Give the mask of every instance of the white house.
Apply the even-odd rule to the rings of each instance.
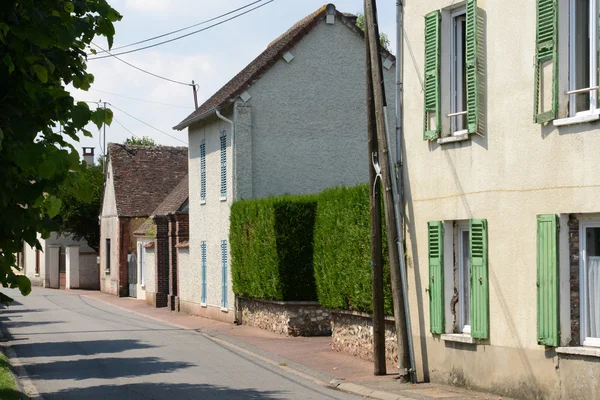
[[[188,128],[189,142],[189,261],[179,269],[179,304],[182,311],[226,321],[234,321],[234,296],[231,287],[229,236],[229,216],[232,202],[239,199],[260,198],[274,195],[315,193],[332,186],[354,185],[368,181],[367,115],[366,104],[365,45],[363,32],[355,26],[356,16],[341,13],[330,3],[307,16],[274,41],[253,61],[174,129],[181,130]],[[394,57],[385,51],[382,55],[388,100],[394,98]]]

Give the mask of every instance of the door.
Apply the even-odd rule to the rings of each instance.
[[[129,296],[136,298],[137,296],[137,258],[134,252],[128,255],[128,272],[129,292]]]

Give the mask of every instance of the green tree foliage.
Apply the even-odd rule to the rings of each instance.
[[[365,19],[364,14],[359,12],[357,15],[356,26],[364,32],[365,30]],[[387,50],[389,50],[389,46],[390,42],[388,36],[384,33],[380,32],[380,42],[381,46]]]
[[[60,187],[59,197],[62,201],[62,207],[59,213],[54,219],[59,225],[58,233],[73,235],[75,240],[85,239],[90,247],[98,252],[100,239],[100,231],[98,222],[98,218],[100,213],[103,191],[104,175],[102,166],[98,165],[83,165],[81,172],[81,178],[91,185],[92,189],[91,201],[86,201],[81,198],[74,187],[67,182]]]
[[[132,136],[131,138],[127,138],[124,142],[125,145],[129,145],[148,146],[156,146],[156,142],[151,138],[146,136],[140,137],[142,138]]]
[[[86,52],[95,52],[89,46],[96,35],[106,36],[110,48],[115,30],[113,24],[122,18],[105,0],[1,0],[0,5],[0,222],[0,283],[5,287],[18,287],[25,296],[31,289],[31,284],[25,276],[17,274],[15,253],[21,250],[23,242],[41,249],[36,237],[37,232],[46,237],[58,227],[54,219],[61,209],[60,188],[67,184],[85,200],[92,200],[92,186],[81,177],[79,155],[67,139],[78,141],[79,132],[91,137],[85,127],[91,120],[99,127],[112,121],[112,111],[103,109],[91,110],[85,102],[76,103],[64,86],[71,84],[77,89],[88,90],[94,79],[93,75],[86,72]],[[8,297],[0,293],[0,300],[7,303]]]

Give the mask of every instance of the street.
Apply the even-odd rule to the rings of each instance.
[[[0,311],[0,321],[6,342],[19,358],[14,363],[25,368],[28,378],[20,376],[25,390],[35,399],[38,393],[44,399],[287,399],[358,399],[358,397],[330,389],[252,356],[223,346],[197,332],[181,329],[152,320],[73,293],[35,288],[27,298],[12,290],[4,290],[17,301],[8,308]]]

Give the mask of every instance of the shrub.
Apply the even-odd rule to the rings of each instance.
[[[313,234],[317,204],[315,196],[281,196],[283,197],[238,201],[233,204],[231,212],[230,242],[231,246],[233,291],[240,296],[269,300],[290,301],[313,301],[317,299],[313,269]]]
[[[335,188],[326,190],[319,195],[314,237],[314,268],[319,302],[326,308],[372,312],[370,229],[369,184],[348,188]],[[383,239],[385,314],[393,315],[387,246],[384,226]]]

